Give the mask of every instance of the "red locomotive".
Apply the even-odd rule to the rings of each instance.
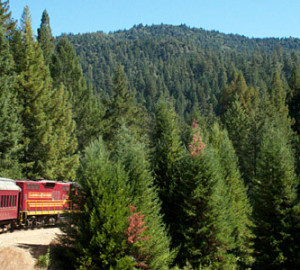
[[[23,180],[15,180],[4,178],[0,178],[0,228],[5,229],[17,227],[19,225],[27,227],[42,226],[46,224],[51,225],[55,225],[57,221],[61,220],[63,218],[63,214],[71,210],[71,203],[69,200],[69,196],[72,185],[72,183],[60,182],[61,181],[39,180],[35,181]]]

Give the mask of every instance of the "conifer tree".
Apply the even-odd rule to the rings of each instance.
[[[239,74],[230,85],[229,90],[225,90],[225,91],[227,100],[227,104],[224,108],[225,113],[222,116],[222,121],[226,127],[229,137],[232,142],[237,154],[240,168],[243,178],[247,186],[251,186],[251,181],[255,174],[256,166],[256,159],[258,150],[258,146],[260,138],[260,133],[262,122],[262,115],[259,106],[259,102],[258,95],[255,89],[247,86],[242,73]]]
[[[255,269],[298,269],[300,265],[299,256],[299,216],[300,212],[299,203],[297,206],[297,199],[296,188],[298,184],[296,179],[293,155],[289,141],[285,131],[284,127],[279,127],[269,119],[265,125],[257,165],[257,176],[254,188],[254,215],[256,226],[256,241],[255,245],[257,257]]]
[[[21,161],[24,168],[24,172],[25,176],[30,178],[35,177],[41,177],[53,179],[54,175],[54,168],[52,165],[56,158],[54,154],[55,145],[53,145],[53,138],[52,125],[49,113],[50,112],[52,87],[51,83],[51,79],[48,68],[44,65],[42,53],[37,42],[34,39],[31,26],[31,20],[28,7],[25,6],[22,21],[21,44],[18,45],[22,50],[22,55],[16,63],[16,70],[20,72],[18,82],[18,99],[22,107],[20,114],[24,128],[24,133],[23,138],[24,142],[24,154]]]
[[[158,193],[162,203],[162,212],[164,216],[164,222],[170,229],[170,234],[172,238],[172,247],[178,247],[183,242],[182,229],[180,225],[182,216],[180,213],[181,206],[183,201],[180,184],[180,163],[184,153],[184,149],[181,142],[177,116],[171,103],[160,97],[155,109],[154,128],[152,138],[153,147],[152,162],[152,166],[155,178],[155,183],[158,189]]]
[[[130,214],[128,207],[130,204],[130,190],[128,184],[128,176],[119,162],[112,162],[109,158],[109,154],[104,145],[101,138],[91,144],[85,151],[85,155],[82,161],[77,179],[84,193],[84,201],[78,205],[82,205],[82,211],[73,221],[76,226],[73,230],[71,235],[75,241],[75,246],[78,250],[79,256],[78,262],[82,269],[131,269],[135,265],[135,261],[126,254],[127,248],[126,237],[125,233],[128,228],[128,218]]]
[[[174,255],[170,250],[170,240],[167,236],[166,229],[162,219],[161,210],[161,206],[156,189],[154,186],[154,180],[150,170],[150,165],[146,153],[145,145],[134,138],[126,128],[123,125],[117,135],[118,141],[116,148],[116,159],[122,163],[129,177],[129,184],[131,191],[131,204],[135,206],[145,216],[144,220],[147,225],[147,235],[149,236],[149,240],[144,243],[144,251],[148,256],[147,263],[149,269],[168,269],[168,267],[172,262]]]
[[[76,124],[72,117],[72,108],[68,96],[68,94],[65,90],[62,84],[58,89],[54,89],[51,99],[53,102],[53,106],[50,111],[52,126],[53,126],[52,131],[54,135],[55,153],[56,158],[53,167],[55,167],[55,173],[54,175],[57,180],[75,179],[75,175],[79,164],[79,156],[80,155],[76,154],[77,150],[77,140],[76,136],[75,131]]]
[[[21,176],[21,168],[18,162],[21,145],[22,127],[19,116],[19,105],[16,99],[15,92],[15,84],[16,78],[13,69],[13,65],[14,65],[12,56],[9,50],[9,44],[5,37],[6,26],[1,18],[0,23],[0,127],[1,125],[0,134],[0,174],[5,177],[17,178]],[[1,7],[0,9],[2,13]]]
[[[289,116],[289,111],[288,107],[286,103],[286,90],[280,77],[280,74],[278,70],[276,70],[273,75],[273,78],[270,86],[268,90],[268,98],[266,102],[266,113],[267,117],[272,117],[273,121],[277,123],[278,127],[287,135],[289,140],[293,140],[293,136],[294,136],[293,132],[291,128],[292,122],[291,118]]]
[[[3,26],[3,30],[2,30],[5,36],[6,37],[10,37],[12,33],[15,28],[16,23],[11,17],[11,13],[9,10],[9,0],[5,1],[0,0],[0,24],[2,28]]]
[[[17,52],[16,63],[16,72],[18,73],[17,88],[17,96],[21,106],[20,116],[24,127],[23,137],[24,149],[23,155],[21,161],[24,171],[25,176],[29,178],[41,177],[52,179],[70,179],[74,178],[78,163],[78,156],[75,154],[77,143],[74,133],[75,126],[72,119],[72,114],[67,96],[62,86],[53,90],[52,81],[48,67],[44,63],[42,52],[38,44],[33,37],[29,12],[29,8],[25,6],[22,22],[22,30],[19,36],[16,32],[15,39],[11,42],[16,42],[14,48],[18,48],[21,52]]]
[[[222,178],[226,185],[227,191],[227,195],[230,200],[230,205],[227,214],[230,221],[231,233],[235,236],[234,241],[234,247],[231,251],[236,255],[238,264],[243,268],[250,267],[253,262],[253,238],[254,240],[253,229],[254,225],[252,219],[252,208],[249,202],[246,189],[238,168],[238,160],[231,142],[226,131],[227,130],[221,130],[216,122],[211,129],[210,142],[215,149],[220,165],[220,173]]]
[[[235,240],[234,228],[232,222],[232,216],[231,199],[228,193],[227,183],[222,178],[220,165],[217,153],[211,145],[204,144],[198,132],[196,127],[193,127],[193,140],[189,147],[190,151],[184,159],[183,164],[184,169],[182,174],[184,201],[183,207],[184,213],[183,223],[184,245],[183,251],[185,259],[189,261],[194,268],[215,269],[237,269],[238,255],[233,249],[238,249]]]
[[[52,59],[52,58],[54,51],[54,38],[53,38],[51,29],[50,24],[50,19],[48,14],[46,10],[44,10],[42,16],[40,28],[38,30],[38,35],[37,39],[42,50],[43,51],[44,61],[46,65],[50,66]]]
[[[133,97],[129,91],[127,85],[128,84],[126,76],[122,66],[118,63],[113,80],[113,85],[111,99],[106,102],[106,111],[104,117],[105,125],[104,136],[104,140],[112,142],[114,141],[115,135],[116,133],[123,123],[127,126],[130,131],[136,134],[142,135],[141,127],[142,123],[146,118],[142,119],[141,111],[136,105]]]
[[[293,128],[297,133],[299,136],[300,132],[300,100],[300,74],[298,68],[294,64],[293,67],[291,75],[289,79],[289,86],[291,90],[291,96],[289,102],[289,109],[290,115],[295,121],[295,125],[294,123]]]
[[[73,117],[76,123],[76,134],[78,141],[78,150],[81,151],[94,139],[98,137],[102,127],[101,121],[102,117],[102,111],[99,105],[99,101],[95,100],[92,90],[87,86],[80,64],[73,47],[64,35],[58,42],[55,49],[55,54],[53,62],[51,66],[51,74],[54,82],[54,86],[58,88],[62,84],[63,84],[69,96],[71,102],[73,113]]]
[[[290,96],[288,100],[289,110],[289,114],[292,119],[294,123],[292,127],[294,131],[295,131],[297,135],[296,139],[294,143],[294,147],[296,151],[296,162],[297,166],[296,170],[298,175],[300,171],[300,148],[299,144],[300,126],[300,74],[298,69],[294,63],[291,75],[289,79],[289,85],[291,92]]]
[[[248,185],[253,173],[249,175],[250,171],[246,167],[251,165],[248,158],[249,157],[250,143],[249,136],[251,131],[250,128],[250,120],[244,108],[239,101],[237,95],[234,101],[228,109],[224,116],[225,125],[228,131],[229,136],[235,148],[237,155],[239,159],[239,166],[241,167],[241,171],[245,174],[247,174],[243,176],[247,179],[246,182]]]

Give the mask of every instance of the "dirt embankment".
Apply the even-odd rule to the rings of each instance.
[[[28,270],[39,269],[36,265],[37,259],[41,254],[45,254],[47,250],[49,245],[61,232],[59,228],[40,228],[42,229],[26,230],[17,230],[12,233],[8,232],[6,233],[0,234],[0,270]]]

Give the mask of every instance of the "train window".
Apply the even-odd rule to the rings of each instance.
[[[39,184],[27,183],[27,189],[35,190],[39,190]]]
[[[14,199],[14,206],[16,206],[16,198],[17,196],[15,194]]]
[[[8,198],[8,207],[12,206],[11,205],[11,195],[9,195]]]
[[[62,190],[65,191],[69,191],[69,186],[62,186]]]
[[[55,184],[56,183],[51,182],[47,182],[45,185],[45,188],[54,188]]]
[[[60,200],[60,191],[52,191],[52,200]]]
[[[1,194],[1,198],[0,207],[3,207],[3,196]]]
[[[8,196],[4,195],[4,207],[7,207],[7,197]]]

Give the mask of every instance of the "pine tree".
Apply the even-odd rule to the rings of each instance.
[[[17,97],[21,106],[20,115],[24,128],[22,140],[24,145],[22,158],[20,160],[23,167],[24,175],[29,178],[33,178],[40,177],[52,179],[73,179],[78,165],[78,157],[75,153],[77,146],[77,142],[74,133],[75,126],[72,119],[72,114],[67,96],[63,87],[53,88],[49,70],[44,62],[42,52],[38,44],[32,35],[31,20],[28,7],[25,7],[22,22],[22,31],[14,33],[11,41],[16,63],[15,68],[17,75]]]
[[[270,86],[268,90],[268,98],[266,102],[266,116],[272,118],[274,122],[276,122],[279,128],[287,135],[289,140],[293,140],[294,135],[292,129],[291,130],[292,121],[289,115],[289,111],[288,107],[286,103],[286,90],[280,77],[280,74],[278,70],[276,70],[273,75],[273,78]]]
[[[265,126],[258,159],[257,173],[257,177],[254,189],[254,214],[256,226],[256,241],[255,245],[257,256],[257,261],[254,269],[298,269],[300,265],[299,256],[299,205],[297,205],[297,199],[296,188],[298,184],[296,179],[293,155],[288,137],[283,126],[279,129],[275,122],[268,120]]]
[[[182,200],[180,181],[181,176],[180,165],[181,160],[184,154],[184,150],[180,138],[180,131],[178,125],[178,118],[171,103],[162,98],[161,97],[156,106],[155,111],[154,128],[152,138],[153,149],[152,160],[152,166],[155,178],[155,183],[158,189],[158,194],[162,203],[162,211],[165,223],[170,229],[170,234],[172,238],[172,247],[178,247],[183,241],[181,222],[182,215],[180,215]]]
[[[76,123],[76,134],[78,142],[78,150],[81,151],[93,140],[99,136],[102,126],[101,122],[102,116],[102,111],[99,102],[95,98],[91,89],[86,84],[85,78],[84,78],[80,64],[73,47],[64,35],[58,42],[55,49],[55,54],[53,62],[51,66],[51,74],[54,82],[54,86],[58,88],[62,84],[63,84],[69,96],[71,102],[73,113],[73,117]]]
[[[53,179],[54,175],[54,168],[52,165],[56,158],[54,154],[55,145],[53,145],[53,140],[52,125],[49,113],[50,112],[52,87],[51,80],[48,68],[44,64],[41,50],[33,37],[31,25],[31,20],[28,7],[26,6],[23,13],[22,22],[21,43],[19,46],[22,50],[22,54],[16,63],[16,70],[20,72],[18,79],[18,99],[22,107],[20,114],[24,128],[24,133],[23,138],[24,142],[24,153],[21,161],[24,168],[24,172],[25,176],[30,178],[35,177],[43,177]]]
[[[291,94],[288,101],[289,108],[289,112],[290,116],[294,122],[293,126],[292,127],[298,136],[294,143],[294,147],[296,151],[297,174],[299,175],[300,169],[300,151],[299,142],[300,136],[299,138],[300,132],[300,74],[298,69],[294,63],[291,75],[289,79],[289,86],[291,90]]]
[[[2,28],[3,26],[3,32],[5,36],[6,37],[10,37],[12,33],[15,28],[16,23],[15,21],[11,19],[11,13],[9,10],[9,0],[5,1],[0,0],[0,24]]]
[[[51,29],[50,24],[50,19],[48,14],[46,10],[44,10],[42,16],[40,28],[38,30],[38,35],[37,39],[42,50],[43,51],[44,61],[46,65],[50,66],[52,59],[52,58],[54,51],[54,38],[53,38]]]
[[[55,173],[54,175],[57,180],[75,179],[75,175],[79,164],[79,156],[80,155],[76,154],[77,150],[77,140],[75,132],[75,122],[72,117],[72,109],[67,93],[64,88],[62,84],[58,89],[54,89],[51,99],[53,102],[53,106],[50,111],[52,126],[52,131],[54,135],[55,153],[54,155],[56,156],[55,163],[52,164],[55,169]]]
[[[251,180],[252,175],[253,177],[253,172],[249,174],[250,172],[247,167],[251,165],[248,158],[249,156],[250,144],[249,146],[250,139],[249,141],[249,136],[251,132],[250,127],[250,120],[245,110],[236,96],[235,100],[228,109],[224,116],[224,122],[230,138],[235,148],[237,155],[239,159],[239,166],[241,167],[241,171],[244,173],[245,181],[248,185]]]
[[[247,186],[251,187],[251,181],[255,175],[256,167],[256,160],[260,135],[261,126],[263,121],[263,115],[260,109],[260,102],[258,98],[258,95],[255,89],[246,85],[245,80],[241,72],[239,74],[229,87],[230,91],[227,97],[227,104],[224,108],[225,113],[221,117],[224,124],[228,132],[229,137],[232,142],[237,154],[240,168],[243,178]]]
[[[220,170],[221,176],[226,185],[227,191],[227,195],[230,200],[230,207],[227,212],[228,218],[230,221],[230,227],[234,236],[234,247],[232,251],[237,257],[239,265],[244,268],[251,266],[253,262],[253,242],[254,236],[252,231],[254,226],[252,219],[252,208],[249,202],[246,189],[238,168],[238,160],[231,142],[226,131],[224,130],[220,130],[219,126],[215,123],[211,130],[210,142],[216,151],[220,165]]]
[[[293,64],[293,69],[291,75],[289,79],[289,86],[291,90],[291,96],[289,102],[289,108],[290,116],[294,119],[295,123],[292,128],[298,133],[296,134],[300,134],[300,109],[299,105],[300,93],[300,74],[298,69],[295,64],[294,66]]]
[[[183,160],[182,187],[181,189],[184,195],[184,199],[182,207],[184,211],[182,229],[184,236],[183,247],[184,258],[190,262],[192,266],[196,268],[215,269],[237,269],[238,256],[233,250],[238,247],[235,242],[236,235],[233,233],[234,227],[232,227],[232,211],[230,198],[227,185],[221,176],[221,169],[217,154],[211,145],[204,144],[200,138],[195,126],[193,128],[193,140],[190,146],[190,151]],[[195,144],[198,151],[194,150]]]
[[[144,252],[148,255],[147,262],[149,269],[168,269],[168,265],[170,265],[174,256],[170,250],[170,240],[167,235],[160,211],[161,210],[161,206],[156,189],[154,186],[154,180],[150,170],[150,164],[146,155],[145,145],[139,142],[130,133],[123,125],[117,136],[118,140],[116,147],[116,159],[122,162],[130,180],[129,184],[131,191],[131,204],[136,206],[137,210],[141,212],[145,216],[144,220],[147,225],[147,236],[149,236],[149,240],[144,243]]]
[[[22,127],[19,116],[19,105],[15,96],[15,82],[16,78],[13,72],[13,65],[14,65],[12,56],[9,50],[9,44],[5,37],[6,26],[2,20],[0,20],[0,127],[1,125],[0,134],[0,174],[5,177],[17,178],[21,176],[21,168],[18,162],[21,147],[20,142],[22,134]],[[2,18],[1,13],[0,18]],[[1,7],[0,10],[2,12]]]
[[[127,87],[127,78],[122,66],[118,63],[115,73],[113,81],[112,95],[110,100],[106,101],[106,112],[104,116],[105,125],[104,136],[104,140],[112,142],[114,141],[115,135],[119,128],[121,127],[122,123],[126,125],[131,132],[141,135],[142,134],[141,127],[142,123],[146,118],[142,119],[142,112],[135,103],[134,99]]]
[[[128,228],[128,218],[130,214],[128,207],[130,204],[130,190],[128,186],[128,176],[119,162],[112,162],[109,158],[109,153],[105,148],[103,141],[99,139],[86,148],[85,155],[81,162],[81,165],[77,179],[84,193],[84,199],[82,203],[82,211],[73,221],[76,226],[71,235],[75,241],[75,246],[78,250],[79,256],[78,262],[82,269],[123,269],[119,267],[122,263],[124,269],[131,269],[135,264],[132,258],[126,255],[127,248],[126,237],[125,233]],[[131,267],[127,267],[128,263]]]

